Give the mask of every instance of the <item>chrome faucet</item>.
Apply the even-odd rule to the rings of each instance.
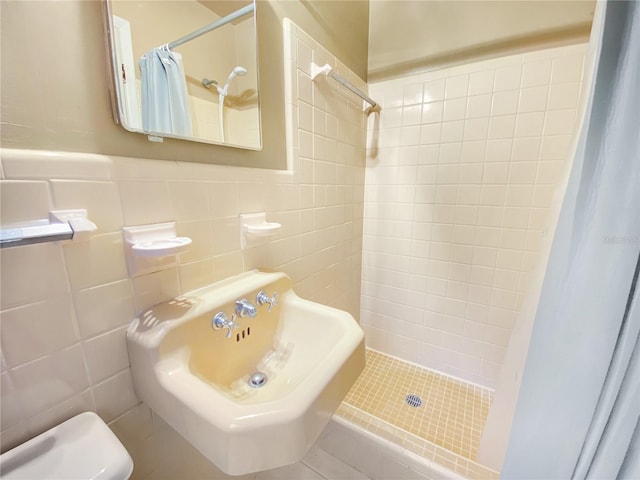
[[[240,318],[244,318],[248,317],[252,318],[256,317],[257,313],[257,309],[255,305],[254,305],[246,299],[241,299],[236,301],[236,313]]]
[[[229,328],[226,334],[226,338],[230,338],[233,330],[240,327],[239,323],[236,321],[237,317],[235,313],[232,316],[230,321],[227,316],[224,312],[218,312],[212,319],[211,323],[213,330],[220,330],[224,328]]]
[[[257,305],[260,306],[268,303],[268,312],[270,312],[274,306],[277,306],[277,292],[274,292],[273,296],[269,297],[265,291],[258,292],[256,297]]]

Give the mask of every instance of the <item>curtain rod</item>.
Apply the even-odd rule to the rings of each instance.
[[[252,3],[236,11],[197,30],[187,35],[167,44],[168,48],[172,49],[190,41],[202,35],[227,24],[238,18],[254,11],[255,8],[253,3]]]
[[[314,81],[319,74],[323,74],[329,76],[371,105],[366,111],[367,114],[374,112],[379,112],[381,109],[380,105],[344,78],[337,74],[328,63],[321,67],[312,62],[311,66],[312,79]]]

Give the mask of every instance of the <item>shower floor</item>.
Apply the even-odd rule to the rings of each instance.
[[[492,398],[492,390],[458,380],[372,350],[367,350],[366,357],[367,363],[364,371],[351,389],[337,413],[341,416],[418,454],[441,464],[470,478],[497,478],[498,474],[475,463],[482,430],[487,418]]]

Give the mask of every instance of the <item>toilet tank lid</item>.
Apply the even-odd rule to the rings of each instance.
[[[3,480],[43,478],[72,480],[120,480],[129,478],[133,469],[133,461],[123,445],[98,415],[92,412],[84,412],[43,433],[5,453],[0,456],[0,475]]]

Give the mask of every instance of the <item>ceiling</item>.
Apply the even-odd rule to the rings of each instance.
[[[197,1],[222,18],[251,3],[251,1],[245,0],[197,0]],[[244,16],[231,22],[232,24],[236,24],[247,19]]]
[[[537,48],[542,44],[574,43],[588,39],[595,6],[595,0],[548,1],[544,0],[458,0],[374,0],[370,2],[368,71],[370,79],[404,73],[431,65],[459,62],[469,58],[504,54],[509,51]]]

